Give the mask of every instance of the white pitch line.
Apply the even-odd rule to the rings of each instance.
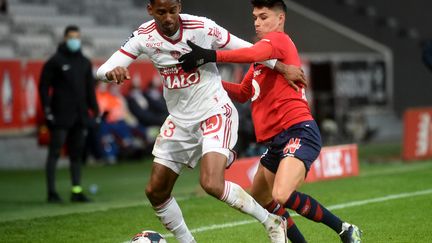
[[[432,163],[418,163],[420,164],[415,164],[407,166],[403,166],[396,168],[390,168],[377,171],[368,172],[362,173],[364,172],[360,172],[360,175],[356,177],[367,177],[381,175],[386,175],[402,173],[411,172],[419,170],[428,169],[432,167]]]
[[[326,208],[332,210],[342,209],[347,208],[359,206],[366,205],[373,203],[383,202],[393,200],[415,196],[420,196],[430,194],[432,194],[432,188],[427,190],[417,191],[397,194],[393,194],[382,197],[375,198],[363,200],[349,202],[341,204],[332,205]],[[239,221],[223,224],[218,224],[200,227],[191,230],[191,233],[195,233],[213,230],[234,227],[258,222],[255,220],[242,220],[244,221]],[[171,234],[164,234],[163,237],[167,238],[171,238],[174,236]],[[290,215],[294,217],[299,215],[295,213]],[[123,243],[128,243],[127,241]]]

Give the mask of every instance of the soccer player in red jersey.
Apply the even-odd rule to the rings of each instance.
[[[215,51],[204,49],[190,42],[193,51],[181,57],[183,69],[187,70],[208,62],[224,62],[253,63],[240,85],[224,81],[223,85],[232,99],[242,103],[251,99],[252,113],[257,141],[267,143],[267,151],[262,155],[259,167],[254,179],[251,193],[258,202],[272,212],[285,216],[288,220],[288,237],[293,242],[305,242],[304,238],[284,208],[291,208],[301,215],[317,222],[322,222],[339,234],[343,242],[361,242],[361,231],[354,225],[342,221],[313,198],[297,191],[303,182],[311,165],[319,155],[321,148],[321,139],[319,129],[312,116],[307,102],[304,87],[300,84],[298,88],[294,88],[287,83],[280,74],[260,64],[255,63],[269,59],[276,59],[290,65],[300,66],[301,64],[296,47],[288,35],[284,33],[286,6],[282,0],[252,0],[256,34],[260,40],[253,47],[223,51]]]

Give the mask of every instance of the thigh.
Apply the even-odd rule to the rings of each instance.
[[[84,146],[87,133],[87,129],[85,127],[81,126],[75,126],[68,130],[67,139],[68,148],[73,151],[76,150],[82,150],[82,149]]]
[[[286,157],[280,162],[279,167],[276,173],[273,186],[274,190],[284,193],[290,193],[299,188],[304,181],[306,173],[306,169],[304,165],[303,161],[300,160],[294,157]]]
[[[169,116],[160,130],[160,133],[155,142],[152,153],[158,160],[158,161],[179,163],[193,168],[197,163],[201,156],[200,152],[202,147],[200,137],[196,135],[197,131],[199,128],[199,124],[187,126],[177,122]]]
[[[252,182],[251,194],[254,198],[259,204],[264,206],[271,202],[272,200],[272,191],[274,179],[275,175],[270,171],[264,167],[260,164],[259,165],[257,171],[254,177],[253,184]]]
[[[236,155],[233,149],[237,141],[238,137],[238,115],[237,111],[234,106],[228,103],[223,106],[225,113],[217,114],[207,119],[200,124],[200,131],[202,138],[202,154],[204,155],[210,152],[216,152],[224,155],[227,159],[227,167],[235,160]]]
[[[53,128],[51,129],[50,130],[50,142],[49,147],[50,151],[60,151],[61,147],[62,147],[66,140],[67,134],[67,129]]]

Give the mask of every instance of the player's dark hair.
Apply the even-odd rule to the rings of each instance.
[[[281,10],[285,13],[287,13],[287,7],[283,0],[251,0],[253,7],[261,8],[263,7],[272,8],[276,8]]]
[[[64,31],[64,37],[66,37],[69,33],[70,32],[80,32],[79,27],[75,25],[70,25],[66,27]]]

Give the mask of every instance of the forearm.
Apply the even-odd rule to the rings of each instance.
[[[228,50],[217,51],[217,62],[229,62],[244,63],[261,62],[268,67],[273,69],[277,60],[268,60],[272,52],[268,53],[267,50],[265,52],[253,53],[248,51],[249,49],[254,47],[254,45],[235,36],[231,35],[229,43],[223,48]],[[220,57],[220,55],[224,56],[227,55],[237,55],[235,52],[240,50],[243,49],[243,51],[236,57],[240,58],[232,61],[226,60],[220,60],[220,58],[224,59],[225,57]],[[220,54],[218,53],[229,52],[231,51],[227,51],[230,50],[235,54]],[[257,43],[256,45],[260,46],[262,45]],[[272,46],[269,44],[270,48]]]
[[[247,82],[242,81],[242,83],[238,84],[223,80],[222,83],[224,88],[227,92],[230,98],[235,101],[240,103],[244,103],[248,101],[252,96],[252,94],[251,85]]]
[[[119,66],[124,67],[128,67],[134,60],[134,59],[124,54],[120,51],[117,51],[101,66],[99,68],[96,75],[98,80],[109,82],[108,78],[106,77],[106,73]]]
[[[266,60],[270,58],[272,53],[271,45],[262,45],[258,44],[248,48],[244,48],[233,50],[225,50],[216,52],[217,56],[217,62],[224,62],[245,63],[251,63],[258,62]]]

